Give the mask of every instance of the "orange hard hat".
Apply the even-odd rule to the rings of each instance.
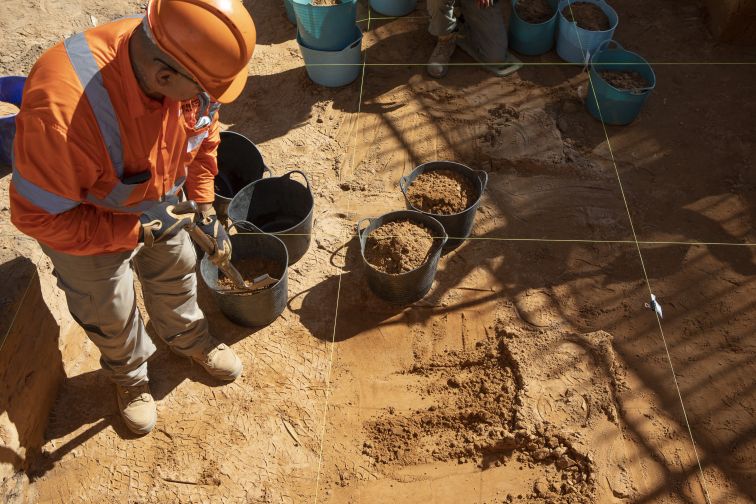
[[[172,57],[185,68],[203,89],[215,100],[221,103],[228,103],[237,98],[243,89],[247,78],[247,65],[253,53],[256,42],[256,31],[252,18],[240,0],[151,0],[148,6],[146,20],[152,36],[159,48]]]

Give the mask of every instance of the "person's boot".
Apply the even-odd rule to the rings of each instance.
[[[136,434],[141,435],[149,433],[153,428],[157,420],[156,405],[150,391],[148,384],[144,384],[135,386],[124,386],[116,384],[116,391],[119,410],[124,421],[129,430]]]
[[[451,58],[456,48],[456,34],[452,33],[450,35],[439,37],[436,45],[429,59],[427,70],[428,74],[435,78],[443,78],[448,72],[448,66]]]
[[[202,350],[191,356],[192,359],[199,364],[214,378],[225,381],[234,381],[241,373],[243,368],[242,363],[234,351],[225,344],[220,342],[214,338],[210,337],[208,342]]]

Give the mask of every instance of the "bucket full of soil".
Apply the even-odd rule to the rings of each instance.
[[[624,125],[631,123],[638,115],[656,83],[655,73],[649,63],[637,54],[626,50],[616,41],[606,41],[591,58],[590,73],[590,83],[586,103],[589,113],[595,118],[607,124]]]
[[[370,7],[378,13],[384,16],[394,17],[398,17],[406,15],[416,9],[417,0],[370,0],[369,3]]]
[[[298,28],[298,36],[306,47],[320,51],[341,51],[353,43],[356,24],[356,0],[292,0]]]
[[[441,223],[429,215],[410,210],[403,210],[389,213],[376,218],[366,218],[358,222],[356,226],[363,262],[364,260],[368,284],[376,295],[392,303],[399,304],[407,304],[421,299],[431,288],[442,249],[447,240],[447,235]]]
[[[612,38],[618,23],[618,16],[615,10],[603,0],[561,0],[558,5],[558,21],[556,50],[559,56],[565,61],[575,63],[588,63],[590,58],[602,43]]]
[[[224,276],[205,254],[200,264],[201,276],[206,285],[211,289],[221,311],[233,322],[248,327],[264,326],[275,320],[285,309],[288,296],[287,284],[288,276],[288,257],[286,248],[283,242],[274,235],[259,233],[238,233],[230,237],[233,251],[232,263],[248,282],[266,274],[278,281],[263,289],[240,293],[236,290],[232,281]]]
[[[557,0],[512,0],[513,13],[510,18],[509,31],[509,37],[510,47],[515,51],[525,55],[534,56],[543,54],[551,50],[554,45],[557,22]]]
[[[13,145],[13,140],[16,130],[16,116],[21,105],[23,90],[26,78],[21,76],[4,76],[0,78],[0,164],[5,164],[10,165],[12,161],[11,157]]]
[[[293,170],[281,176],[264,178],[246,186],[234,196],[228,208],[228,216],[239,230],[254,232],[258,230],[278,236],[284,243],[288,251],[289,265],[293,264],[303,257],[310,246],[314,206],[314,200],[309,181],[305,173],[299,170]],[[294,176],[302,177],[302,182],[294,178]]]
[[[442,224],[449,238],[446,247],[453,248],[459,245],[470,235],[474,222],[476,211],[479,206],[489,177],[485,171],[475,171],[462,164],[449,161],[434,161],[420,165],[408,175],[400,179],[399,185],[410,208],[433,217]]]
[[[220,135],[220,142],[217,153],[218,173],[215,179],[215,201],[214,206],[219,217],[223,218],[227,217],[227,209],[233,197],[246,186],[264,177],[266,173],[270,175],[272,171],[265,165],[262,155],[253,142],[241,134],[230,131],[222,131]]]

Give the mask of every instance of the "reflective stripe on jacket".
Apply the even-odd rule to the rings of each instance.
[[[217,172],[216,153],[219,137],[217,118],[206,128],[194,131],[199,102],[155,101],[143,94],[134,75],[129,56],[129,38],[140,19],[126,19],[107,24],[73,36],[45,53],[36,64],[26,82],[14,145],[11,205],[12,221],[20,230],[57,250],[78,255],[85,255],[132,250],[137,244],[139,214],[170,194],[175,194],[185,181],[187,196],[203,204],[214,200],[213,178]]]

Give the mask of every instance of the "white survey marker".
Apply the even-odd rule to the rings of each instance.
[[[663,313],[662,308],[660,304],[657,300],[655,295],[652,292],[651,297],[651,302],[644,305],[646,306],[644,307],[653,309],[658,315],[661,318],[663,318]]]

